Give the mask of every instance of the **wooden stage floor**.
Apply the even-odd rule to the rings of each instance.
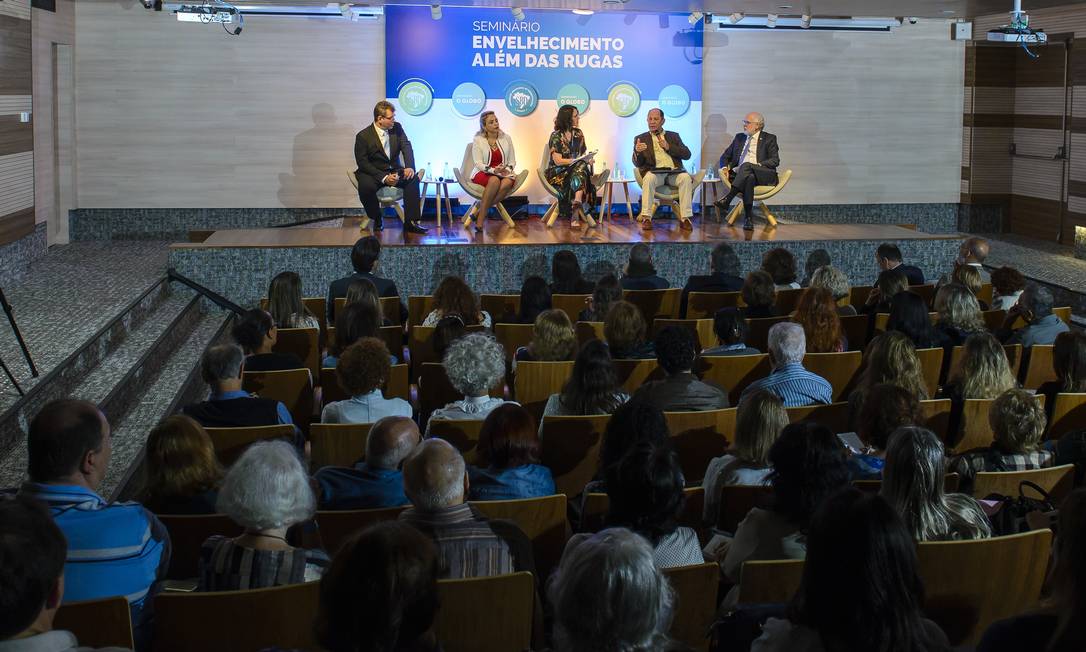
[[[452,227],[444,224],[440,234],[432,222],[425,224],[430,232],[426,235],[407,234],[406,243],[398,219],[385,219],[385,230],[376,234],[384,246],[517,245],[589,244],[626,244],[644,242],[697,244],[724,241],[763,241],[802,242],[854,240],[940,240],[961,238],[956,234],[927,234],[902,226],[871,224],[781,224],[773,228],[759,222],[755,231],[743,231],[739,226],[731,227],[711,221],[695,220],[694,231],[683,231],[673,219],[657,219],[651,231],[642,230],[639,224],[623,218],[604,223],[596,228],[571,229],[567,223],[557,222],[550,228],[544,226],[539,218],[531,217],[510,227],[500,220],[488,220],[481,234],[455,223]],[[342,227],[300,227],[224,230],[215,232],[203,242],[173,244],[173,248],[237,248],[350,247],[360,236],[358,218],[346,218]]]

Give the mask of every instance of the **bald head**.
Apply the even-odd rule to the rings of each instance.
[[[408,456],[404,462],[403,468],[405,493],[417,509],[431,511],[463,503],[467,489],[464,459],[456,448],[442,439],[428,439],[416,447]]]
[[[401,463],[410,453],[418,443],[420,439],[420,431],[414,421],[408,417],[390,416],[381,419],[374,424],[369,433],[366,445],[366,462],[368,466],[389,470],[398,469]]]
[[[962,257],[968,262],[983,263],[987,257],[989,252],[989,244],[986,239],[979,237],[970,237],[963,242],[960,251]]]

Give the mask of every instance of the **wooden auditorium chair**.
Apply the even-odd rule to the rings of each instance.
[[[313,472],[325,466],[343,466],[348,467],[365,458],[366,443],[373,423],[359,423],[335,424],[313,423],[310,429],[310,464]]]
[[[611,415],[588,415],[584,416],[544,416],[540,433],[541,451],[541,463],[551,470],[557,492],[569,496],[579,496],[584,488],[595,476],[598,470],[598,461],[604,433]]]
[[[201,546],[210,536],[217,535],[232,537],[241,535],[244,529],[224,514],[177,515],[159,514],[158,517],[169,532],[172,552],[167,573],[167,579],[184,580],[197,578]]]
[[[574,362],[570,361],[520,361],[517,366],[513,389],[513,398],[530,412],[538,424],[542,419],[545,406],[551,394],[559,393],[572,374]]]
[[[741,292],[689,292],[687,299],[687,308],[685,318],[690,319],[712,319],[718,310],[728,307],[739,307],[741,303]]]
[[[687,485],[700,484],[710,461],[714,458],[723,455],[728,448],[730,435],[734,433],[736,412],[734,408],[692,412],[664,412],[671,437],[671,443],[678,456]]]
[[[293,443],[296,435],[295,426],[291,424],[277,424],[267,426],[245,427],[205,428],[211,440],[218,459],[225,466],[231,465],[244,451],[250,444],[260,441],[283,439]]]
[[[652,325],[655,319],[679,319],[681,288],[668,288],[666,289],[638,290],[623,290],[623,299],[638,308],[647,324]]]
[[[54,616],[53,629],[72,632],[82,649],[115,647],[130,650],[135,650],[131,619],[131,609],[126,599],[122,596],[111,597],[63,603]]]
[[[399,516],[409,505],[359,510],[338,510],[316,511],[315,518],[323,548],[329,555],[333,555],[352,534],[380,522],[396,520]]]
[[[717,597],[720,579],[719,565],[713,561],[700,564],[661,569],[674,591],[675,601],[673,608],[674,615],[669,633],[672,639],[681,643],[692,650],[708,651],[710,642],[708,634],[716,618]]]
[[[557,566],[570,535],[570,528],[567,518],[567,498],[563,493],[548,496],[511,500],[471,501],[470,504],[491,519],[503,519],[515,523],[532,543],[534,560],[539,577],[544,580],[550,576],[550,572]]]
[[[438,591],[441,607],[438,611],[436,626],[437,637],[444,652],[515,651],[532,649],[533,616],[536,596],[535,579],[528,571],[513,574],[463,579],[444,579],[438,581]]]

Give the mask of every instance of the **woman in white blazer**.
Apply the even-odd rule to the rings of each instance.
[[[506,198],[513,190],[516,178],[515,166],[516,162],[512,139],[500,129],[497,115],[492,111],[484,111],[480,116],[480,130],[473,139],[472,152],[474,166],[471,180],[484,188],[478,212],[475,217],[477,231],[482,231],[482,227],[490,208]],[[465,221],[465,226],[470,225],[470,219]]]

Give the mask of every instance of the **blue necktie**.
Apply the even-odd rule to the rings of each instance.
[[[752,137],[749,135],[747,135],[745,144],[739,159],[738,165],[742,165],[746,158],[750,145]]]

